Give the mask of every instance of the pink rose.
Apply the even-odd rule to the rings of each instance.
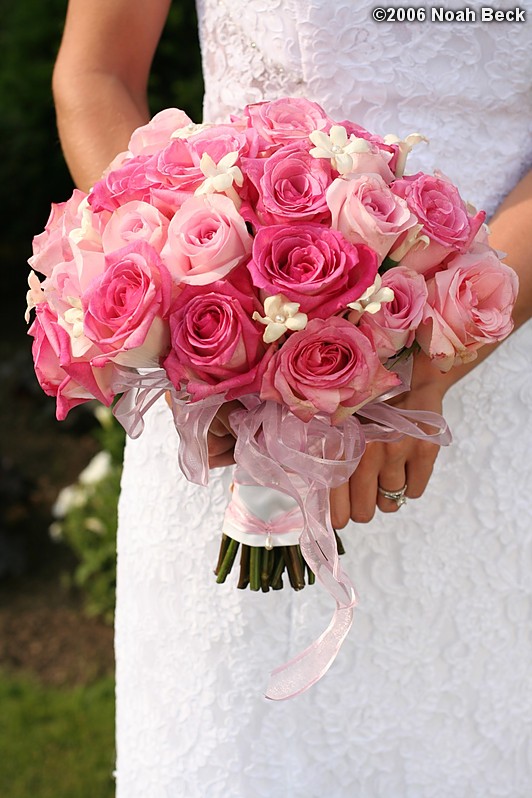
[[[103,210],[113,211],[121,205],[132,200],[150,202],[150,189],[152,184],[146,173],[146,166],[149,156],[142,155],[126,160],[119,168],[109,172],[95,184],[88,197],[90,205],[94,212],[99,212]]]
[[[362,138],[374,145],[380,151],[382,156],[392,173],[395,173],[399,152],[398,144],[387,144],[381,136],[374,134],[357,124],[347,120],[337,123],[346,129],[349,138],[352,133],[358,138]]]
[[[415,332],[422,320],[427,297],[427,289],[424,277],[418,273],[400,266],[387,270],[382,278],[382,287],[388,287],[394,291],[394,299],[390,302],[384,302],[376,313],[363,312],[359,322],[359,329],[373,341],[378,355],[382,360],[391,357],[405,347],[411,346],[415,337]]]
[[[226,155],[232,152],[238,152],[240,156],[257,157],[259,149],[259,140],[256,131],[251,128],[243,128],[242,124],[234,124],[218,125],[207,128],[193,135],[187,141],[198,165],[203,154],[206,153],[217,163]]]
[[[129,144],[129,150],[134,156],[143,155],[150,155],[162,149],[171,139],[172,134],[177,130],[191,124],[191,120],[186,113],[181,110],[174,108],[169,108],[160,112],[153,117],[149,123],[136,129],[132,135]]]
[[[170,318],[171,350],[163,365],[172,383],[179,389],[183,384],[194,402],[213,394],[224,394],[227,401],[258,391],[263,371],[273,351],[262,342],[263,327],[252,320],[253,311],[261,310],[245,268],[239,276],[238,287],[229,281],[215,282],[208,286],[194,287],[187,286],[175,302]]]
[[[394,193],[406,200],[408,206],[423,226],[422,233],[430,239],[429,245],[424,248],[419,245],[413,247],[401,260],[401,264],[422,273],[442,263],[446,256],[454,252],[465,253],[485,219],[485,212],[479,212],[474,217],[470,216],[457,188],[448,180],[442,176],[432,176],[421,173],[394,181],[392,188]]]
[[[36,375],[41,387],[47,395],[56,397],[56,415],[58,420],[64,420],[71,408],[95,398],[109,407],[114,397],[111,390],[112,368],[93,369],[87,360],[72,358],[69,335],[59,324],[56,316],[46,303],[37,306],[35,319],[28,332],[34,338],[32,350]]]
[[[109,218],[102,232],[102,244],[104,252],[108,254],[115,250],[126,246],[136,240],[142,240],[149,244],[159,253],[166,242],[168,223],[168,219],[153,206],[145,202],[132,201],[124,204],[115,210]]]
[[[255,285],[270,295],[282,293],[291,300],[300,304],[301,311],[311,316],[326,318],[340,311],[344,311],[348,303],[357,300],[374,281],[378,265],[375,253],[366,246],[353,246],[338,232],[321,225],[309,224],[281,225],[260,228],[254,240],[252,260],[247,264]]]
[[[250,256],[252,241],[244,220],[237,211],[234,204],[227,196],[220,194],[211,194],[189,198],[176,213],[170,223],[168,230],[168,240],[161,254],[162,258],[172,275],[180,282],[201,285],[219,280]]]
[[[72,247],[69,233],[73,230],[80,227],[83,209],[87,195],[79,190],[75,189],[70,199],[66,202],[58,204],[52,204],[50,215],[47,221],[44,231],[33,238],[33,253],[28,262],[33,269],[49,277],[56,263],[73,259]]]
[[[298,417],[307,422],[318,413],[329,415],[333,424],[338,424],[361,407],[399,383],[399,377],[382,366],[369,340],[353,325],[343,318],[333,317],[326,321],[314,318],[303,331],[294,333],[274,355],[264,375],[260,398],[284,404]]]
[[[326,191],[332,181],[332,170],[329,162],[323,159],[317,159],[309,154],[309,144],[297,143],[284,146],[267,159],[243,159],[244,171],[253,183],[258,195],[257,201],[251,200],[251,204],[255,206],[256,214],[262,224],[273,224],[309,221],[330,222],[330,214],[326,201]]]
[[[158,364],[159,357],[166,353],[168,342],[167,326],[163,321],[168,313],[172,297],[172,283],[170,275],[154,249],[144,242],[138,240],[106,257],[106,271],[94,280],[82,298],[84,314],[84,333],[106,354],[92,361],[97,365],[103,365],[110,360],[127,365],[142,367]]]
[[[301,98],[283,98],[270,102],[262,102],[246,106],[244,113],[249,119],[250,123],[267,145],[281,146],[301,139],[307,140],[310,133],[316,130],[323,130],[329,127],[331,122],[321,107],[317,104]]]
[[[475,359],[477,350],[484,344],[497,342],[508,336],[513,327],[512,312],[518,289],[518,278],[513,270],[499,260],[493,250],[483,251],[456,256],[449,260],[446,270],[437,272],[428,283],[428,300],[423,321],[417,331],[416,338],[423,349],[436,363],[441,371],[448,371],[454,364],[465,363]]]
[[[379,175],[362,175],[351,179],[335,179],[327,192],[327,202],[332,214],[332,226],[341,231],[348,241],[367,245],[377,253],[379,266],[400,235],[416,224],[416,218],[403,199],[394,194]]]

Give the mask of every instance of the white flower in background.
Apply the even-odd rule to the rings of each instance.
[[[234,202],[237,209],[240,207],[241,201],[233,186],[233,183],[240,187],[243,185],[244,180],[243,175],[239,167],[235,165],[239,157],[238,151],[227,153],[217,164],[207,153],[203,153],[200,162],[200,168],[206,178],[203,182],[194,192],[197,196],[214,193],[224,193]]]
[[[253,320],[259,321],[266,326],[263,336],[264,343],[271,343],[277,340],[288,331],[297,331],[305,328],[308,320],[307,315],[299,312],[300,304],[290,301],[284,294],[280,294],[265,298],[264,305],[265,317],[261,317],[259,313],[255,311],[252,316]]]
[[[94,415],[102,427],[102,428],[107,429],[112,426],[114,417],[111,409],[110,408],[100,404],[97,404],[93,410]]]
[[[391,288],[387,287],[382,288],[382,277],[377,273],[374,284],[368,288],[357,301],[348,304],[347,307],[360,313],[367,312],[371,314],[377,313],[381,308],[382,304],[393,301],[394,297],[394,292]]]
[[[52,508],[52,513],[55,518],[64,518],[72,510],[83,506],[86,499],[86,491],[80,485],[76,484],[65,487],[60,491]]]
[[[78,480],[81,485],[87,486],[96,484],[106,477],[110,473],[112,466],[111,454],[107,451],[101,451],[93,458],[85,469],[79,475]]]
[[[106,530],[105,525],[99,518],[92,516],[85,518],[84,523],[85,528],[89,531],[96,534],[100,535],[104,534]]]
[[[428,143],[429,141],[426,137],[419,133],[411,133],[403,140],[394,134],[387,134],[384,138],[384,142],[387,144],[397,144],[399,148],[399,153],[395,173],[398,178],[403,176],[408,155],[414,147],[422,141]]]
[[[309,135],[310,141],[316,146],[309,151],[312,157],[330,159],[332,167],[342,175],[347,174],[353,169],[353,163],[352,154],[368,152],[371,148],[366,139],[358,138],[353,134],[348,138],[346,129],[339,125],[332,125],[328,135],[322,131],[316,130]]]

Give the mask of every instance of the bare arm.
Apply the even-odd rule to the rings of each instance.
[[[65,29],[53,76],[53,88],[59,134],[67,163],[77,186],[84,190],[89,189],[115,155],[124,150],[134,129],[149,120],[146,90],[151,63],[169,10],[170,0],[69,0]]]

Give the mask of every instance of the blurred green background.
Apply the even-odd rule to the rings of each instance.
[[[32,237],[43,229],[52,202],[67,200],[73,188],[60,151],[50,86],[53,64],[60,40],[68,0],[0,0],[0,197],[1,217],[0,254],[4,299],[1,318],[0,355],[0,705],[0,795],[4,798],[103,798],[114,795],[114,703],[112,625],[114,594],[115,514],[123,436],[107,415],[97,417],[89,404],[75,409],[64,423],[56,423],[54,400],[43,395],[32,372],[31,347],[24,320],[26,284]],[[201,118],[202,83],[194,0],[174,1],[153,66],[149,91],[151,112],[177,105],[199,122]]]

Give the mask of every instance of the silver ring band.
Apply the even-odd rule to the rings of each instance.
[[[383,497],[395,502],[398,508],[405,504],[407,500],[405,495],[407,488],[407,483],[400,490],[394,491],[389,491],[384,489],[378,484],[378,491]]]

